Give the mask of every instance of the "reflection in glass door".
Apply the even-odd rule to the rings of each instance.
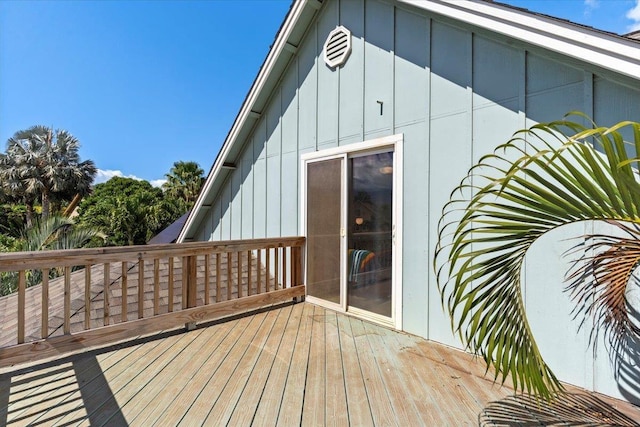
[[[393,152],[362,155],[349,158],[348,219],[347,229],[348,233],[347,274],[346,279],[348,306],[387,317],[392,317],[392,303],[393,193]]]

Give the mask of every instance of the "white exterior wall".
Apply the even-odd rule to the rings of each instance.
[[[403,328],[408,332],[451,345],[460,345],[449,329],[450,322],[442,309],[432,266],[439,217],[452,189],[459,183],[473,163],[522,128],[536,122],[559,119],[568,111],[579,110],[592,115],[597,124],[608,125],[627,119],[640,121],[640,83],[510,40],[446,20],[409,7],[378,0],[327,0],[304,40],[244,146],[233,171],[195,236],[203,240],[288,236],[300,234],[300,154],[400,133],[404,134],[403,224],[407,231],[403,237]],[[566,263],[559,260],[567,245],[561,241],[573,235],[571,230],[559,230],[554,238],[537,245],[527,259],[524,291],[528,314],[544,357],[562,380],[637,402],[640,386],[635,378],[616,381],[604,346],[588,347],[588,330],[577,331],[577,322],[570,320],[572,306],[562,288]],[[323,63],[321,52],[326,36],[339,24],[352,31],[352,53],[344,66],[333,71]],[[572,230],[583,235],[586,224]],[[378,101],[383,103],[382,115]]]

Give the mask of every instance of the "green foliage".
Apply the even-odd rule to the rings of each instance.
[[[79,223],[96,227],[106,235],[108,245],[126,245],[145,244],[151,237],[174,221],[182,215],[181,206],[176,202],[164,197],[162,190],[153,187],[146,181],[140,181],[129,178],[115,177],[104,183],[96,185],[92,194],[80,203],[78,211],[78,219]]]
[[[561,384],[542,358],[527,320],[521,288],[523,262],[530,247],[544,234],[566,224],[590,220],[640,223],[640,179],[627,152],[640,153],[640,123],[624,122],[611,127],[585,127],[575,122],[561,121],[538,125],[515,134],[513,138],[479,161],[452,194],[440,221],[439,240],[434,261],[439,285],[454,328],[469,349],[481,355],[503,381],[510,376],[516,388],[549,400],[562,390]],[[638,240],[640,233],[628,233],[626,240],[610,236],[585,236],[584,255],[579,261],[584,264],[569,279],[572,283],[567,287],[576,303],[576,313],[594,316],[596,328],[605,328],[614,344],[630,334],[638,337],[640,332],[630,321],[626,305],[625,292],[632,274],[640,259]],[[632,136],[632,144],[625,143],[622,133]]]
[[[93,161],[80,161],[79,152],[80,142],[66,130],[56,130],[43,126],[34,126],[28,129],[16,132],[7,142],[6,153],[0,155],[0,184],[4,196],[25,204],[27,223],[31,224],[35,203],[40,201],[42,205],[42,214],[45,219],[49,216],[51,203],[58,206],[65,201],[69,201],[77,194],[87,194],[97,171]]]
[[[4,235],[15,238],[20,236],[21,233],[25,226],[25,221],[26,209],[24,205],[18,205],[7,204],[3,205],[0,205],[0,235]]]
[[[194,204],[199,194],[201,188],[204,182],[204,172],[196,162],[189,162],[179,161],[175,162],[169,173],[164,176],[168,179],[162,186],[166,195],[181,202],[183,206],[183,213],[189,210]]]
[[[24,229],[20,239],[15,239],[0,235],[0,251],[4,246],[11,252],[73,249],[87,246],[94,239],[102,239],[102,234],[94,228],[77,226],[72,219],[59,216],[51,216],[45,220],[36,220],[33,226]],[[18,277],[17,272],[1,272],[0,277],[0,296],[6,295],[16,291],[18,284]],[[28,270],[26,274],[27,287],[40,283],[42,279],[42,272],[38,270]],[[49,275],[50,278],[58,277],[62,272],[52,268]]]
[[[0,234],[0,252],[13,252],[18,250],[20,244],[18,239],[4,234]]]
[[[54,250],[72,249],[84,247],[95,238],[103,238],[103,234],[97,229],[89,227],[77,225],[72,219],[60,216],[52,216],[44,220],[39,220],[31,227],[24,230],[19,248],[20,251],[31,251]]]

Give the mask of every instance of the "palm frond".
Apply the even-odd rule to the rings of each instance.
[[[443,301],[451,317],[453,328],[470,350],[481,355],[502,382],[511,377],[517,389],[549,400],[562,390],[562,385],[542,358],[528,323],[521,291],[523,262],[529,248],[544,234],[566,224],[590,220],[612,220],[620,222],[640,222],[640,184],[636,170],[632,166],[636,150],[640,147],[640,123],[623,122],[611,127],[585,127],[578,123],[564,120],[539,125],[517,132],[511,140],[480,160],[452,193],[439,223],[439,236],[434,265]],[[637,265],[640,244],[617,240],[591,239],[593,244],[583,248],[608,247],[597,256],[583,259],[587,266],[578,269],[571,275],[569,288],[579,308],[576,313],[597,316],[598,326],[607,329],[616,342],[623,334],[638,333],[630,324],[625,307],[624,293],[630,276],[630,268]],[[633,134],[634,145],[625,144],[622,132]],[[584,280],[591,273],[594,280]],[[625,261],[614,260],[622,255]],[[584,303],[594,297],[593,303]]]

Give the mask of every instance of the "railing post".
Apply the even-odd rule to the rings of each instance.
[[[302,257],[303,250],[303,246],[296,246],[298,247],[292,248],[293,252],[292,256],[295,260],[292,260],[292,268],[294,269],[293,276],[293,286],[303,285],[303,255]],[[304,296],[300,296],[293,299],[297,302],[302,302],[306,299]]]
[[[17,343],[21,344],[25,342],[25,322],[26,280],[26,270],[19,270],[18,289],[18,312],[17,327],[18,325]]]
[[[196,307],[197,303],[197,256],[187,256],[182,258],[183,266],[182,264],[183,272],[183,294],[182,298],[183,302],[183,309]],[[184,325],[187,330],[194,330],[197,322],[189,322]]]

